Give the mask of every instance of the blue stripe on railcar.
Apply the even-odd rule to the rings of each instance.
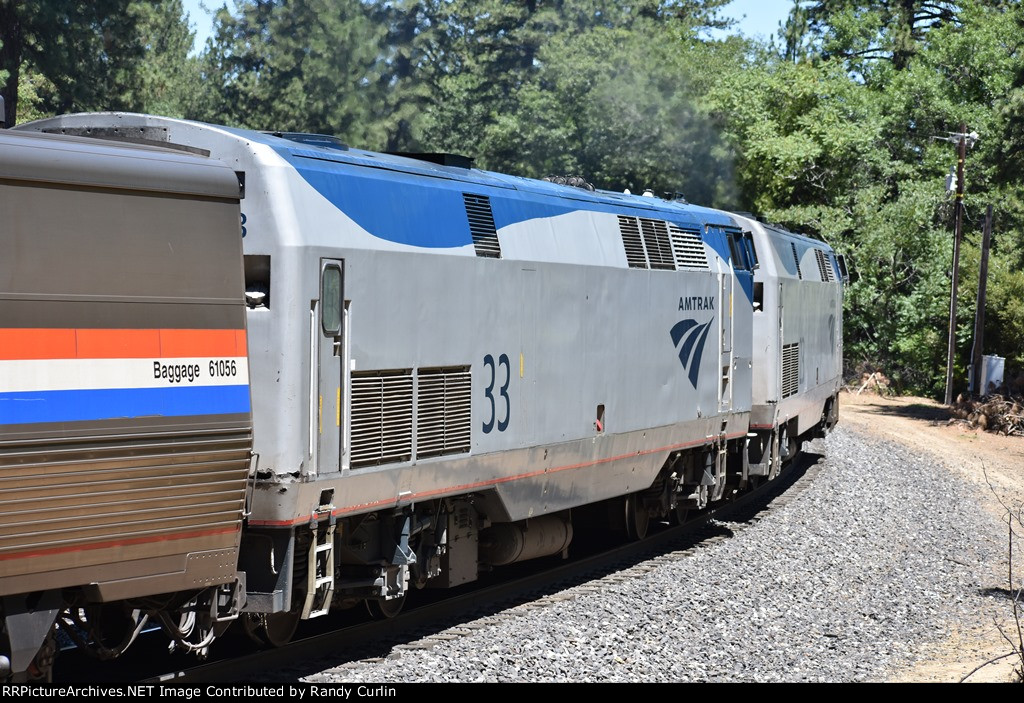
[[[83,390],[31,391],[0,393],[0,425],[106,420],[111,419],[153,417],[173,417],[244,413],[250,412],[250,390],[248,384],[232,386]]]

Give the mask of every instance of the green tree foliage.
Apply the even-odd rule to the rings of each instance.
[[[1024,62],[1017,62],[1013,69],[1012,82],[1005,94],[1005,99],[998,103],[998,118],[1000,122],[1001,138],[997,147],[997,175],[1002,182],[1024,181]],[[1018,10],[1013,18],[1013,28],[1017,36],[1024,36],[1024,11]]]
[[[584,72],[603,81],[595,93],[626,89],[649,103],[648,114],[671,92],[669,69],[681,63],[674,43],[700,29],[723,25],[714,17],[726,0],[645,0],[627,5],[609,0],[244,0],[218,12],[215,35],[203,57],[204,99],[193,115],[201,119],[253,127],[331,132],[355,144],[372,148],[448,150],[475,155],[482,166],[514,170],[525,175],[541,175],[548,164],[523,161],[520,133],[542,134],[534,126],[564,118],[537,111],[554,105],[548,86],[567,85],[567,72]],[[648,99],[640,88],[624,85],[626,76],[637,76],[658,90]],[[558,105],[559,109],[595,112],[596,104]],[[649,79],[641,73],[641,62],[649,60],[658,77]],[[664,136],[671,127],[661,120],[646,126]],[[612,37],[629,49],[602,45]],[[614,179],[617,184],[634,180],[629,173]],[[630,168],[645,174],[653,169],[639,165]],[[628,127],[638,132],[644,127],[635,120]],[[605,137],[599,133],[591,141],[598,147]],[[684,135],[672,136],[679,150]],[[629,107],[638,120],[642,109]]]
[[[435,81],[436,96],[423,123],[423,140],[446,150],[472,152],[483,166],[534,176],[573,171],[607,187],[647,187],[673,191],[697,180],[679,178],[682,171],[695,165],[702,157],[686,152],[712,149],[705,139],[693,144],[691,138],[707,136],[692,121],[698,96],[690,86],[699,59],[688,48],[700,49],[697,32],[722,25],[715,17],[725,2],[662,2],[651,0],[625,5],[607,0],[548,1],[455,0],[439,4],[434,26],[449,28],[434,38],[449,60],[439,65]]]
[[[994,138],[986,144],[987,184],[998,208],[994,226],[994,248],[991,263],[985,331],[987,340],[995,340],[997,352],[1007,357],[1019,370],[1024,368],[1024,186],[1024,63],[1015,47],[1024,33],[1024,9],[1018,6],[1012,13],[1008,12],[1004,21],[1012,38],[978,49],[1001,59],[999,76],[1010,75],[1010,85],[998,81],[992,88],[994,109],[987,114]],[[993,79],[986,74],[989,83]]]
[[[758,54],[743,70],[732,72],[709,93],[729,142],[737,153],[736,171],[744,205],[786,225],[823,236],[851,257],[858,279],[848,290],[846,351],[850,362],[870,361],[892,374],[904,389],[938,393],[943,388],[952,242],[952,200],[943,187],[943,178],[956,163],[955,145],[936,139],[958,130],[961,120],[984,136],[968,157],[964,255],[958,322],[958,370],[966,369],[973,312],[979,235],[985,205],[991,201],[1001,213],[990,275],[990,311],[998,304],[1000,311],[987,317],[986,352],[997,351],[1020,361],[1020,317],[1010,299],[1020,285],[1012,265],[1024,227],[1019,204],[1020,182],[999,176],[1000,135],[1007,112],[992,107],[1015,100],[1010,88],[1022,62],[1019,28],[1010,19],[1020,10],[1006,3],[971,0],[955,3],[873,2],[798,3],[781,37],[783,48]],[[793,20],[810,18],[803,34]]]
[[[45,83],[37,83],[36,89],[46,89],[45,94],[36,93],[37,98],[46,102],[46,109],[61,112],[107,104],[122,106],[124,99],[123,79],[142,55],[142,48],[134,39],[136,17],[128,12],[129,0],[62,1],[52,0],[3,0],[0,5],[0,68],[6,76],[2,93],[6,103],[9,123],[16,122],[18,113],[18,87],[22,71],[45,78]],[[81,80],[81,75],[87,75],[89,80]]]
[[[943,270],[935,253],[947,251],[942,232],[933,226],[942,188],[940,179],[931,184],[908,181],[906,165],[894,159],[885,147],[885,116],[879,101],[859,84],[850,81],[842,65],[832,60],[815,65],[778,60],[732,74],[711,92],[726,132],[740,155],[735,168],[746,207],[798,230],[820,235],[850,257],[859,278],[847,293],[847,355],[880,363],[910,385],[928,385],[939,368],[933,359],[918,359],[915,353],[941,353],[941,344],[934,344],[932,330],[941,329]],[[934,323],[921,326],[922,318]]]
[[[852,69],[868,72],[866,68],[872,61],[887,60],[898,70],[906,69],[912,57],[916,55],[930,30],[941,26],[961,24],[958,17],[959,3],[939,0],[805,0],[798,3],[797,13],[808,23],[811,34],[818,37],[821,54],[826,58],[842,58]]]
[[[331,133],[358,144],[379,147],[384,140],[378,118],[383,95],[380,74],[383,68],[380,51],[386,30],[375,20],[373,5],[356,0],[238,0],[235,15],[222,8],[216,16],[215,32],[202,59],[204,97],[193,116],[220,123],[260,129]]]
[[[515,92],[515,103],[480,130],[486,135],[488,166],[529,176],[583,175],[600,188],[640,191],[650,188],[660,195],[679,192],[695,203],[729,202],[733,196],[730,157],[701,102],[712,66],[736,59],[743,47],[739,43],[710,47],[692,38],[692,50],[679,51],[680,35],[673,25],[644,20],[631,27],[595,27],[581,33],[558,35],[538,51],[535,75]]]
[[[6,102],[8,123],[66,112],[89,110],[145,110],[170,114],[182,114],[189,92],[197,83],[188,54],[193,39],[184,20],[181,0],[96,0],[91,2],[56,0],[0,0],[0,75],[5,76],[1,92]]]
[[[190,55],[195,37],[185,20],[182,0],[135,0],[128,10],[136,19],[136,35],[144,53],[144,59],[139,61],[133,74],[131,109],[173,117],[182,117],[191,110],[199,98],[200,78],[198,60]]]

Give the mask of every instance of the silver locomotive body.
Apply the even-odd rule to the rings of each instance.
[[[255,453],[260,457],[252,509],[244,530],[239,566],[246,580],[245,609],[251,629],[272,644],[287,639],[298,620],[362,602],[376,615],[394,614],[411,587],[452,587],[476,579],[480,570],[565,551],[575,531],[613,524],[628,536],[641,537],[650,521],[724,499],[759,475],[749,435],[760,363],[755,348],[755,294],[770,241],[740,217],[656,198],[595,191],[480,171],[446,154],[422,158],[359,151],[327,137],[246,131],[151,116],[108,113],[65,116],[21,126],[26,129],[105,138],[140,140],[206,153],[245,175],[242,225]]]
[[[801,441],[825,434],[838,420],[838,392],[842,382],[842,320],[844,275],[835,252],[825,243],[746,218],[737,218],[737,223],[752,234],[760,257],[760,264],[754,275],[755,288],[753,326],[755,367],[752,394],[750,461],[755,475],[771,475],[778,470],[780,461],[796,454]]]

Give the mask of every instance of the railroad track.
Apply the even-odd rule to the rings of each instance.
[[[638,577],[666,563],[686,557],[695,550],[726,540],[758,521],[768,511],[788,504],[812,483],[822,464],[823,456],[805,451],[783,470],[777,479],[714,510],[703,511],[682,525],[654,530],[643,540],[553,564],[553,558],[508,567],[480,579],[472,588],[454,595],[446,592],[418,592],[417,603],[408,603],[404,612],[392,619],[358,622],[347,612],[308,622],[294,641],[282,648],[243,652],[215,652],[217,659],[198,664],[192,657],[180,657],[180,668],[153,669],[139,664],[155,658],[143,648],[134,656],[116,665],[119,680],[184,684],[189,683],[250,681],[273,682],[293,680],[331,668],[342,668],[385,658],[394,651],[429,648],[441,642],[465,636],[536,609],[601,591],[610,585]],[[110,682],[108,667],[72,667],[62,675],[78,682],[89,682],[91,674]]]

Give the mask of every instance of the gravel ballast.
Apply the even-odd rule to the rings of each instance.
[[[923,657],[926,643],[943,639],[952,629],[976,624],[994,604],[981,590],[995,584],[991,570],[1005,550],[1005,527],[982,507],[975,491],[930,457],[894,444],[858,435],[840,426],[824,443],[825,463],[809,487],[784,506],[773,508],[752,524],[724,525],[736,531],[732,538],[698,547],[676,559],[661,559],[653,569],[624,579],[602,579],[602,589],[576,587],[544,607],[514,608],[488,625],[459,637],[440,637],[427,648],[397,648],[383,661],[353,663],[304,678],[310,682],[669,682],[692,681],[855,681],[884,679],[890,671]]]

